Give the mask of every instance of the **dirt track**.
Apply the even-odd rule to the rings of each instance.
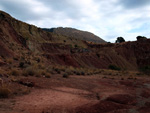
[[[5,99],[0,102],[0,113],[150,113],[150,87],[150,80],[146,78],[128,79],[121,80],[121,78],[117,77],[109,77],[105,78],[98,76],[71,76],[70,78],[66,79],[61,76],[53,76],[49,79],[45,78],[27,77],[29,78],[21,78],[22,81],[30,81],[35,83],[35,87],[31,88],[31,93],[11,99]]]
[[[30,113],[38,113],[39,111],[43,111],[47,109],[52,112],[53,111],[57,112],[57,109],[64,111],[70,109],[70,110],[82,105],[84,105],[90,102],[91,103],[95,102],[93,101],[95,100],[88,100],[88,99],[81,96],[79,95],[86,95],[90,93],[88,92],[71,88],[63,87],[61,88],[57,88],[52,90],[42,89],[33,91],[31,94],[15,99],[17,100],[16,107],[16,109],[19,109],[21,111],[30,111]]]

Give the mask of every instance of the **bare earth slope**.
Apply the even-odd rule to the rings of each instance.
[[[150,65],[150,43],[149,45],[150,40],[148,39],[143,41],[127,42],[119,44],[92,44],[86,41],[81,40],[74,38],[45,31],[32,25],[16,20],[6,13],[1,11],[0,14],[0,48],[1,52],[0,53],[1,57],[9,57],[11,56],[16,57],[20,56],[25,57],[29,57],[32,53],[32,56],[38,56],[46,60],[43,60],[49,64],[51,64],[69,66],[78,67],[78,68],[82,67],[91,68],[103,68],[107,69],[112,64],[117,66],[123,69],[137,70],[142,67]],[[76,29],[75,32],[79,32]]]

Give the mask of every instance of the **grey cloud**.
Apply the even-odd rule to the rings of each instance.
[[[7,2],[4,0],[2,0],[1,3],[2,7],[3,5],[3,10],[7,12],[8,13],[9,13],[13,16],[18,18],[18,19],[26,21],[27,20],[34,20],[37,19],[35,20],[41,19],[40,13],[39,15],[32,12],[31,7],[27,4],[26,4],[23,2],[12,1],[10,0]]]
[[[44,1],[39,0],[35,0],[42,4],[43,4],[43,6],[51,10],[45,14],[45,15],[41,13],[36,13],[31,9],[35,8],[31,6],[33,5],[27,3],[23,0],[22,1],[14,0],[1,0],[1,1],[0,5],[3,6],[2,9],[3,10],[20,20],[27,21],[25,22],[32,21],[36,21],[41,20],[47,18],[52,21],[55,20],[62,21],[60,20],[68,19],[75,20],[79,20],[83,17],[86,17],[80,12],[80,8],[76,5],[71,2],[72,1],[64,0],[42,0]]]
[[[50,8],[55,12],[62,12],[68,17],[74,19],[81,19],[79,18],[85,17],[83,13],[81,12],[79,7],[75,4],[72,2],[68,0],[43,0],[42,3],[46,6]],[[37,0],[39,1],[41,0]]]
[[[42,3],[43,3],[47,6],[53,9],[58,11],[62,11],[70,8],[71,6],[70,7],[71,4],[66,0],[54,0],[56,1],[52,0],[43,0]],[[39,2],[42,0],[38,0]]]
[[[149,5],[150,7],[150,0],[121,0],[117,3],[122,5],[126,8],[133,9],[134,8],[138,8],[142,7],[147,6]]]

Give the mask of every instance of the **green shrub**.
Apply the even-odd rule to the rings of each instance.
[[[144,36],[138,36],[136,37],[137,41],[142,40],[148,39]]]
[[[148,66],[141,67],[140,70],[142,72],[145,74],[150,74],[150,65],[146,65]]]
[[[24,62],[20,62],[19,65],[20,68],[24,68]]]
[[[11,75],[15,76],[19,76],[19,71],[16,69],[12,69],[11,74]]]
[[[112,70],[118,70],[118,71],[122,69],[120,68],[115,65],[109,65],[108,68]]]
[[[75,44],[74,47],[77,48],[78,48],[78,45]]]
[[[68,69],[65,70],[65,73],[69,74],[67,75],[72,75],[73,74],[73,70],[72,70],[68,68]]]
[[[12,58],[17,61],[19,60],[19,58],[15,57]]]
[[[60,69],[56,68],[54,69],[56,73],[57,72],[59,75],[61,73]]]
[[[69,78],[69,74],[68,73],[64,73],[63,76],[63,78]]]
[[[124,38],[122,37],[117,37],[116,43],[120,43],[125,42]]]
[[[35,60],[39,63],[41,61],[40,58],[38,58]]]
[[[27,71],[28,74],[32,76],[35,75],[35,72],[33,68],[28,68]]]
[[[84,73],[83,71],[79,74],[84,75],[85,75],[85,71]]]
[[[0,98],[8,98],[11,92],[8,88],[5,87],[1,87],[0,90]]]
[[[81,73],[80,72],[76,72],[76,75],[81,75]]]
[[[28,75],[32,76],[36,74],[36,70],[38,70],[33,68],[34,67],[27,67],[23,72],[24,77],[25,76],[29,76]]]
[[[57,72],[59,69],[54,67],[53,66],[53,70]]]

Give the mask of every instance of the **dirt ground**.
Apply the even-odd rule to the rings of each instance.
[[[13,82],[11,83],[14,88],[18,85],[26,87],[30,89],[30,93],[25,94],[11,97],[7,99],[0,99],[0,113],[150,113],[150,78],[146,77],[140,77],[132,78],[113,76],[104,77],[100,75],[84,76],[73,75],[68,78],[63,78],[62,75],[54,75],[50,78],[26,77],[20,77],[18,80],[22,82]],[[33,85],[31,86],[22,83],[33,83]]]

